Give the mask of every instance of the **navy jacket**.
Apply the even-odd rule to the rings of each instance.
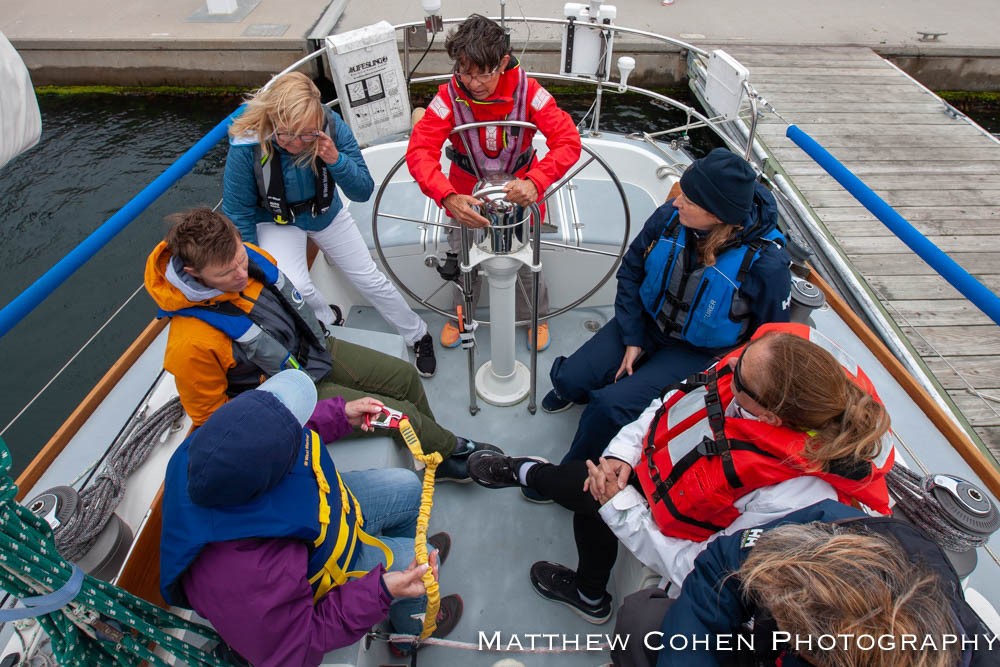
[[[646,313],[639,295],[645,272],[646,249],[657,240],[676,209],[671,200],[656,209],[646,221],[643,228],[627,249],[617,274],[618,285],[615,303],[615,317],[623,331],[625,345],[642,347],[647,349],[665,344],[668,336],[659,331],[655,323]],[[739,292],[751,303],[749,335],[763,322],[787,322],[789,318],[790,272],[789,267],[790,257],[785,249],[768,244],[751,267]],[[773,227],[776,220],[756,220],[747,226],[749,241]],[[758,185],[758,193],[766,188]],[[772,197],[769,192],[764,197]]]

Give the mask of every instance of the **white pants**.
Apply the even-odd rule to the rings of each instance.
[[[324,230],[307,232],[293,225],[279,225],[271,223],[261,223],[257,225],[259,245],[275,257],[279,267],[287,276],[313,310],[318,320],[327,325],[333,324],[335,316],[324,295],[317,290],[310,277],[306,260],[307,237],[313,240],[331,264],[336,265],[354,286],[380,314],[386,322],[393,326],[411,347],[427,333],[427,325],[409,306],[398,290],[376,266],[352,216],[344,207]]]

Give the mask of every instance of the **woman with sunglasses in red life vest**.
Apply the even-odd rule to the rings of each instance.
[[[529,458],[514,458],[485,452],[469,458],[469,473],[476,482],[487,487],[524,486],[544,494],[573,511],[579,563],[576,570],[543,560],[532,565],[531,582],[541,596],[567,605],[590,622],[603,623],[611,616],[612,600],[606,589],[620,540],[640,561],[679,586],[710,539],[770,521],[825,499],[866,507],[874,513],[889,514],[889,498],[884,476],[893,465],[894,450],[888,415],[866,374],[824,335],[801,324],[762,325],[749,343],[725,356],[713,367],[669,388],[612,440],[597,465],[590,461],[569,461],[557,466]]]

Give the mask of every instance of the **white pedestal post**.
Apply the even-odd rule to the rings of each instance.
[[[515,301],[517,272],[523,263],[512,255],[491,257],[481,262],[489,275],[491,360],[486,362],[477,370],[476,377],[477,394],[485,401],[493,405],[506,406],[518,403],[528,395],[530,387],[530,371],[525,365],[515,359]]]

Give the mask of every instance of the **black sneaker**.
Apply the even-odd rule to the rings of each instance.
[[[439,566],[444,564],[450,552],[451,544],[451,539],[449,533],[442,531],[428,537],[427,542],[431,550],[438,550],[438,564]]]
[[[599,604],[592,605],[581,599],[576,584],[574,571],[562,565],[546,561],[540,561],[533,564],[530,571],[530,580],[535,591],[542,597],[565,605],[587,621],[596,625],[607,623],[612,613],[612,596],[605,591]]]
[[[426,333],[423,337],[414,344],[415,360],[415,365],[420,376],[425,377],[433,377],[436,371],[436,359],[434,350],[433,339],[430,333]]]
[[[440,482],[468,483],[472,481],[468,471],[467,464],[472,455],[478,452],[489,452],[504,455],[500,449],[488,443],[476,442],[459,437],[455,450],[437,467],[435,479]]]
[[[509,457],[499,453],[487,451],[473,453],[468,460],[468,471],[472,480],[484,487],[494,489],[521,486],[516,472],[522,464],[529,461],[540,463],[549,463],[546,459],[538,457]]]
[[[573,402],[563,398],[553,389],[548,392],[543,398],[541,405],[543,411],[550,414],[562,412],[572,407]]]

